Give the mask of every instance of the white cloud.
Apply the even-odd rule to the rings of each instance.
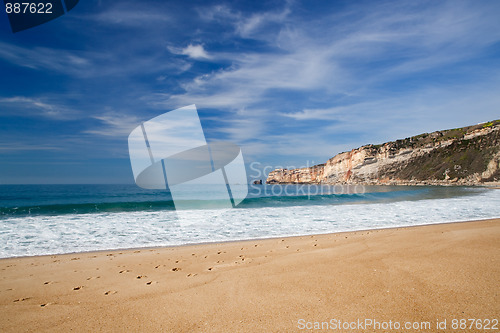
[[[5,115],[11,114],[12,115],[35,116],[50,118],[56,120],[69,120],[79,116],[79,112],[60,104],[48,101],[47,98],[37,98],[21,96],[15,96],[13,97],[8,97],[0,98],[0,106],[3,106],[2,110],[2,114]],[[23,112],[19,112],[20,109]]]
[[[158,94],[152,99],[158,104],[181,106],[195,103],[205,107],[210,107],[235,109],[243,108],[272,97],[265,97],[273,90],[287,90],[310,91],[323,88],[328,81],[331,88],[340,84],[331,79],[341,75],[335,63],[329,63],[324,52],[305,49],[299,49],[287,54],[243,54],[233,57],[231,68],[199,76],[190,82],[181,85],[187,93],[174,95],[166,94]]]
[[[229,23],[233,26],[234,33],[243,38],[253,38],[267,40],[268,37],[273,37],[269,33],[269,27],[273,25],[281,25],[286,22],[291,11],[289,3],[285,3],[284,7],[281,10],[257,12],[250,15],[237,11],[233,10],[227,6],[223,5],[216,5],[211,7],[199,9],[198,12],[200,17],[205,20],[210,21]]]
[[[165,53],[163,49],[139,55],[129,52],[130,47],[140,49],[143,45],[125,46],[120,44],[112,46],[113,52],[103,52],[59,49],[43,47],[24,47],[5,43],[0,41],[0,58],[18,66],[40,71],[58,72],[71,77],[84,78],[118,76],[129,77],[135,74],[158,73],[167,72],[173,74],[179,74],[189,69],[192,65],[184,59],[170,59],[165,62]]]
[[[190,57],[190,58],[197,59],[210,59],[210,57],[204,49],[202,45],[195,45],[189,44],[186,48],[182,49],[181,53]]]
[[[109,111],[104,113],[100,115],[92,116],[92,118],[99,120],[101,123],[101,127],[95,129],[87,130],[83,133],[93,134],[101,136],[120,138],[124,136],[128,136],[134,128],[141,124],[143,120],[136,116],[113,111]]]
[[[305,109],[301,111],[295,112],[290,112],[288,113],[284,112],[278,113],[285,117],[292,118],[299,121],[308,120],[332,120],[340,113],[343,108],[341,107],[332,107],[334,108],[322,109]]]
[[[189,44],[188,46],[184,48],[180,48],[169,46],[167,47],[170,52],[174,54],[182,55],[186,55],[190,58],[198,60],[203,59],[210,59],[212,58],[206,51],[203,46],[204,45],[199,44],[197,45]]]
[[[291,12],[289,8],[285,7],[282,11],[278,12],[271,12],[257,13],[247,18],[240,17],[236,25],[236,31],[243,37],[252,37],[265,33],[263,30],[267,26],[271,24],[283,24],[290,13]]]
[[[73,52],[42,47],[26,48],[9,44],[8,43],[0,42],[0,58],[1,58],[17,65],[33,69],[45,69],[72,74],[82,73],[89,70],[92,66],[92,62],[81,55],[77,55],[77,52]]]
[[[199,108],[216,108],[224,112],[227,127],[222,130],[231,140],[242,142],[253,151],[273,151],[283,155],[292,152],[308,154],[346,147],[346,140],[351,140],[352,147],[371,141],[388,140],[425,131],[473,123],[475,117],[487,118],[495,112],[496,92],[500,87],[500,82],[491,79],[496,71],[488,72],[475,71],[457,73],[469,79],[461,82],[416,81],[414,89],[405,88],[401,91],[398,82],[413,81],[416,75],[432,75],[448,68],[444,76],[457,74],[452,68],[477,57],[500,40],[500,27],[493,8],[465,2],[447,2],[424,6],[409,3],[388,2],[376,5],[358,7],[354,4],[350,10],[340,13],[326,14],[307,21],[303,20],[288,6],[280,12],[257,13],[247,17],[225,6],[216,6],[199,13],[205,20],[230,23],[234,28],[235,36],[257,39],[269,47],[269,51],[257,52],[212,53],[213,59],[224,59],[233,65],[210,73],[205,73],[182,85],[185,92],[176,94],[158,94],[145,98],[155,105],[167,108],[196,103]],[[306,96],[294,107],[280,105],[284,91],[292,97],[296,92]],[[290,118],[283,123],[301,130],[284,136],[274,133],[282,127],[277,119]],[[327,137],[345,133],[342,143],[328,142]],[[306,120],[323,121],[314,129],[305,124]],[[482,100],[485,107],[476,113],[478,99]],[[311,144],[319,134],[326,137]],[[469,93],[470,98],[462,99],[460,95]],[[236,112],[242,109],[249,111],[241,115]],[[325,159],[338,152],[332,150]],[[480,67],[480,61],[474,64]]]

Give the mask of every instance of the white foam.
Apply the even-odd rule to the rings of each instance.
[[[0,220],[0,258],[8,257],[55,254],[99,250],[176,245],[205,242],[212,242],[323,233],[450,222],[500,217],[500,190],[490,190],[478,194],[453,198],[382,203],[337,205],[251,208],[229,210],[225,214],[214,217],[213,212],[202,210],[185,211],[186,218],[178,221],[174,211],[151,211],[49,216],[17,217]]]

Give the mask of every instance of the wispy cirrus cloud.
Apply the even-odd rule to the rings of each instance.
[[[74,52],[43,47],[38,47],[28,48],[0,42],[0,58],[16,65],[38,70],[51,70],[60,72],[75,73],[82,71],[88,70],[92,64],[90,60]]]
[[[249,15],[234,9],[226,5],[218,5],[207,7],[198,8],[198,13],[201,19],[211,22],[215,21],[222,22],[226,24],[228,23],[232,25],[235,33],[241,37],[246,38],[252,38],[267,39],[266,36],[269,36],[269,30],[273,25],[278,26],[282,26],[291,12],[289,2],[285,2],[281,8],[256,12]]]
[[[138,57],[134,54],[127,53],[128,47],[120,44],[111,46],[114,52],[79,50],[73,50],[58,48],[18,46],[0,41],[0,59],[17,66],[31,69],[35,71],[55,73],[78,79],[88,79],[113,76],[129,77],[133,75],[153,74],[158,72],[181,73],[189,69],[190,63],[183,59],[166,59],[166,51],[160,48],[142,55]],[[150,48],[149,45],[141,45],[140,48]]]
[[[98,115],[93,116],[91,117],[99,121],[99,126],[95,128],[86,130],[85,129],[84,133],[107,137],[114,138],[122,139],[130,134],[132,130],[142,123],[144,120],[137,116],[114,111],[106,111],[108,112]]]
[[[451,99],[458,97],[454,92],[458,87],[464,92],[490,77],[490,73],[473,69],[482,63],[475,60],[500,40],[500,27],[495,17],[500,6],[492,3],[481,7],[469,2],[445,2],[424,6],[416,4],[389,1],[368,6],[354,4],[340,13],[323,13],[309,20],[302,20],[293,4],[287,4],[280,10],[257,13],[247,16],[227,6],[216,6],[199,13],[203,19],[233,26],[233,37],[254,39],[268,46],[265,52],[248,51],[227,53],[212,52],[214,59],[225,59],[232,65],[202,75],[182,84],[183,93],[160,93],[144,98],[156,106],[167,107],[197,103],[199,107],[216,108],[227,112],[227,122],[231,122],[232,130],[224,130],[231,139],[243,141],[258,137],[254,143],[262,148],[262,142],[268,142],[268,148],[288,146],[291,152],[297,150],[296,142],[278,142],[274,132],[283,130],[276,118],[283,117],[295,133],[289,134],[305,145],[310,133],[333,126],[338,129],[343,126],[355,132],[370,131],[374,139],[380,139],[389,135],[382,127],[390,127],[394,121],[404,121],[404,114],[410,109],[413,127],[429,128],[429,117],[449,102],[439,97],[433,105],[426,103],[427,98],[436,97],[435,91]],[[500,86],[494,79],[490,85],[481,85],[486,90],[473,94],[491,101],[496,100],[492,92]],[[445,127],[452,123],[451,117],[435,117],[433,127]],[[248,111],[266,109],[257,117],[236,113],[243,108]],[[258,135],[250,130],[243,130],[242,124],[259,127]],[[464,108],[475,109],[474,99],[470,98]],[[484,115],[493,114],[492,103],[485,103],[491,106],[482,111]],[[295,95],[306,96],[294,103]],[[468,67],[469,61],[475,61],[475,66]],[[304,121],[317,121],[312,126]]]
[[[294,112],[283,112],[279,113],[279,115],[290,118],[300,121],[307,120],[330,120],[334,119],[335,115],[342,112],[343,107],[331,107],[333,108],[321,109],[305,109],[300,111]]]
[[[0,116],[14,115],[26,117],[33,117],[33,116],[49,118],[55,120],[67,120],[80,117],[79,112],[67,106],[52,102],[47,98],[38,98],[22,96],[16,96],[12,97],[0,97],[0,107],[3,107],[3,111]]]

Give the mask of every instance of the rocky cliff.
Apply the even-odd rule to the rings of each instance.
[[[385,184],[404,185],[413,184],[417,185],[436,184],[476,185],[488,182],[498,182],[500,178],[500,119],[490,122],[467,127],[421,134],[416,136],[379,145],[366,145],[348,152],[341,153],[330,159],[324,164],[298,169],[277,169],[269,173],[267,180],[268,184],[278,183],[283,184],[297,183],[308,184]]]

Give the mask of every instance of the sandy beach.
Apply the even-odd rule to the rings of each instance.
[[[321,235],[164,248],[140,249],[5,259],[0,260],[0,332],[42,331],[59,332],[75,331],[222,332],[275,332],[308,331],[321,326],[322,330],[364,332],[410,331],[433,332],[452,331],[453,320],[470,319],[493,320],[490,325],[494,329],[494,320],[500,319],[500,219]],[[469,326],[465,332],[485,331]],[[420,329],[403,329],[408,323]]]

